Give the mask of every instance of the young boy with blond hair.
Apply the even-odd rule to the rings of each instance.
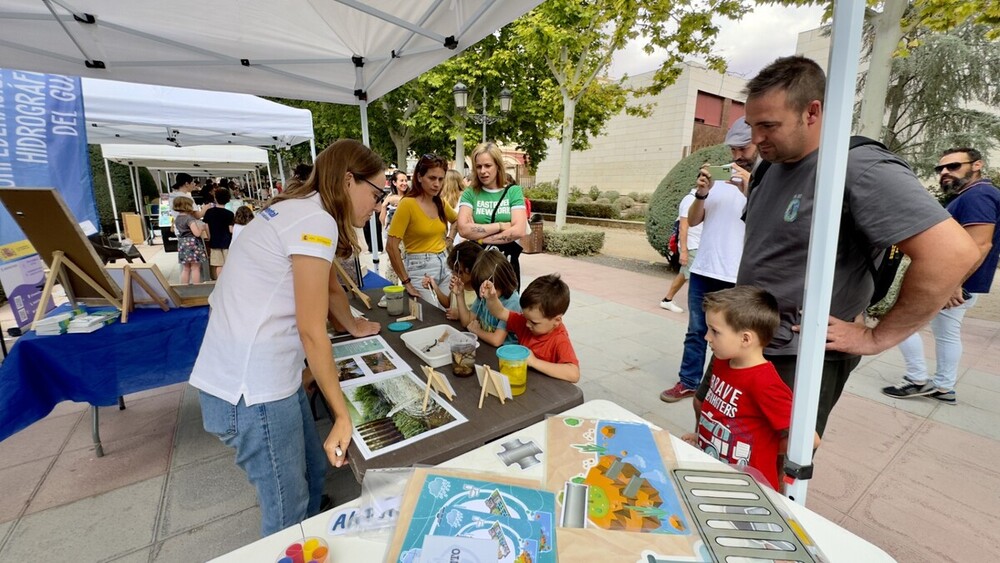
[[[516,335],[519,343],[529,349],[528,366],[554,378],[576,383],[580,377],[579,363],[562,318],[570,305],[570,291],[566,283],[561,280],[557,273],[535,278],[520,295],[522,314],[506,309],[500,301],[494,284],[488,280],[481,285],[481,297],[485,300],[491,314],[506,324],[506,329]]]
[[[792,407],[792,392],[782,380],[772,364],[764,358],[763,351],[779,326],[778,302],[765,290],[751,286],[738,286],[733,288],[706,294],[703,303],[708,329],[705,337],[714,354],[709,391],[701,406],[696,432],[682,436],[684,440],[720,460],[738,466],[755,468],[775,490],[780,490],[779,462],[785,451]],[[819,439],[817,434],[813,443],[818,447]]]

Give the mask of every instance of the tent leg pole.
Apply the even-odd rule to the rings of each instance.
[[[274,185],[274,184],[271,167],[270,163],[270,159],[268,157],[267,167],[268,189],[272,189]]]
[[[369,128],[367,106],[367,101],[361,99],[359,102],[360,118],[361,118],[362,142],[366,147],[370,147]],[[403,163],[403,167],[405,167],[405,163]]]
[[[121,240],[121,234],[117,208],[111,177],[109,164],[107,159],[103,159],[106,173],[106,177],[112,208],[113,217],[115,226],[116,234],[118,236],[118,240]]]
[[[279,148],[276,153],[277,155],[278,165],[280,178],[284,191],[286,184],[284,166],[280,150]]]
[[[315,140],[312,138],[309,139],[310,145],[310,151],[312,160],[312,164],[315,164],[316,158],[316,151]]]

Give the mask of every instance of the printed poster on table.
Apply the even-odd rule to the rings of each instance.
[[[353,380],[365,378],[372,379],[392,376],[411,371],[410,367],[386,342],[381,336],[376,335],[369,337],[361,338],[339,343],[333,345],[333,353],[342,383]]]
[[[468,421],[459,411],[436,393],[431,393],[425,411],[422,406],[426,385],[410,371],[376,378],[364,377],[343,382],[342,386],[350,415],[354,425],[353,440],[366,460],[418,442],[423,439]]]
[[[15,322],[19,328],[23,328],[31,324],[42,297],[42,291],[45,281],[45,265],[37,254],[32,254],[17,260],[5,263],[0,263],[0,282],[11,306]],[[50,298],[44,309],[46,313],[55,307],[54,301]]]
[[[403,563],[465,561],[517,563],[555,563],[557,559],[555,524],[555,494],[539,488],[536,482],[462,471],[431,468],[417,468],[407,487],[400,511],[400,519],[390,543],[387,561],[398,561]],[[602,560],[592,557],[584,560]]]

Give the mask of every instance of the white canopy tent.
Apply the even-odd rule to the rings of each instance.
[[[131,171],[136,167],[144,167],[157,172],[162,171],[169,173],[185,172],[198,176],[231,176],[252,173],[256,175],[259,168],[267,167],[269,162],[267,150],[255,147],[233,145],[221,146],[210,146],[178,147],[162,145],[138,145],[106,144],[101,147],[105,162],[112,162],[129,166]],[[132,187],[138,211],[143,212],[138,206],[140,200],[136,175],[132,174]],[[116,230],[120,234],[117,218],[117,204],[112,190],[111,201],[116,221]],[[268,181],[271,181],[270,172],[268,168]]]
[[[0,40],[0,66],[147,83],[212,88],[274,96],[356,104],[361,107],[363,140],[368,142],[366,105],[525,13],[541,0],[287,0],[278,7],[269,0],[221,0],[214,2],[176,0],[167,5],[151,0],[137,0],[124,5],[112,0],[6,0],[0,10],[5,35]],[[835,0],[832,43],[815,209],[828,209],[828,214],[814,213],[807,279],[800,354],[788,458],[799,465],[812,466],[812,440],[835,258],[856,74],[865,4],[864,0]],[[789,496],[805,504],[806,480],[793,483]]]
[[[283,148],[314,140],[312,118],[310,110],[290,107],[251,95],[82,78],[88,143],[102,145],[113,143],[169,145],[184,147],[198,145],[239,145]]]

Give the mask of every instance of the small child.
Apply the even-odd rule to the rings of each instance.
[[[504,255],[496,249],[484,250],[475,261],[470,274],[472,287],[480,294],[482,286],[488,281],[504,307],[511,308],[520,311],[518,287],[518,281],[515,271]],[[495,347],[505,344],[517,344],[514,333],[508,333],[506,322],[492,314],[488,308],[486,300],[478,296],[470,309],[462,298],[458,300],[457,311],[461,324],[485,342]],[[464,291],[464,282],[461,286],[454,284],[453,291],[460,294]],[[458,277],[452,276],[453,284]]]
[[[764,358],[763,351],[779,326],[778,306],[774,297],[764,290],[749,285],[706,294],[703,303],[708,329],[705,337],[715,356],[708,394],[702,403],[696,431],[681,438],[716,458],[739,467],[750,467],[759,471],[774,490],[779,490],[779,460],[785,451],[792,406],[792,392],[782,380],[772,364]],[[814,447],[818,446],[820,440],[817,434],[814,439]]]
[[[174,220],[174,227],[178,241],[178,260],[182,267],[180,279],[182,285],[195,284],[201,283],[201,264],[207,261],[207,256],[204,243],[198,240],[208,233],[208,229],[206,225],[194,217],[193,199],[185,197],[176,197],[173,203],[173,208],[178,214]]]
[[[451,304],[451,294],[464,295],[466,306],[471,308],[477,296],[475,291],[471,291],[472,284],[471,271],[476,261],[483,251],[482,245],[472,241],[464,241],[453,248],[448,255],[447,264],[452,272],[452,276],[448,294],[445,294],[430,276],[425,276],[422,282],[424,287],[433,290],[438,301],[446,310],[446,317],[454,321],[457,317],[452,313]]]
[[[230,243],[230,247],[232,247],[241,231],[255,216],[251,207],[245,205],[240,207],[235,211],[234,218],[234,224],[232,230],[232,237]]]
[[[570,304],[570,291],[566,283],[561,280],[558,274],[551,274],[537,278],[530,283],[520,298],[521,313],[509,310],[497,297],[496,286],[487,280],[483,285],[480,293],[486,301],[491,313],[506,324],[507,328],[516,335],[519,343],[529,349],[528,366],[551,377],[575,383],[580,379],[579,363],[562,319]]]

